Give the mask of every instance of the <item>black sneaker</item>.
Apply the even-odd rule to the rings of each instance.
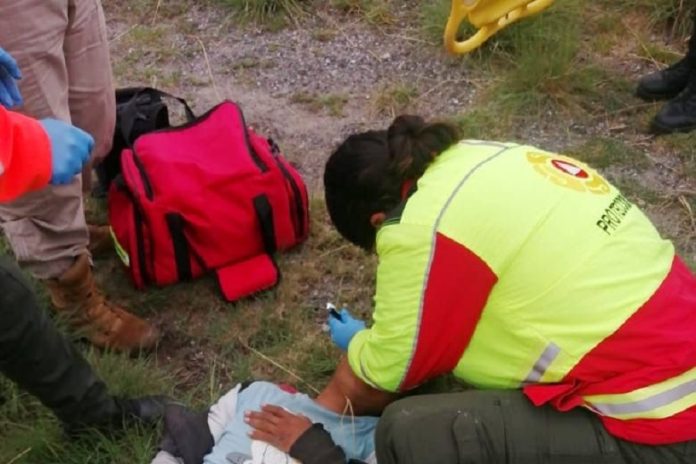
[[[671,99],[679,95],[688,85],[690,76],[694,68],[688,59],[684,58],[666,69],[652,73],[642,77],[639,82],[636,92],[637,96],[646,101],[666,100]]]
[[[689,132],[696,129],[696,75],[693,76],[685,90],[678,96],[664,105],[655,117],[652,123],[651,128],[652,132],[658,134],[664,134],[678,132]]]
[[[156,424],[159,420],[163,418],[166,405],[173,402],[168,396],[156,395],[154,396],[146,396],[137,398],[119,399],[117,401],[121,409],[123,418],[126,424],[133,423],[139,423],[143,425],[151,425]]]
[[[98,406],[87,411],[80,417],[70,422],[64,422],[63,426],[65,431],[70,438],[76,438],[88,431],[97,430],[104,434],[111,436],[118,436],[125,428],[133,425],[154,426],[163,418],[166,405],[172,400],[165,396],[146,396],[138,398],[122,398],[110,397],[110,401],[105,401]]]

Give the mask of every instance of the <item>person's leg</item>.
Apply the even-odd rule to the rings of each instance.
[[[9,258],[0,255],[0,373],[16,383],[23,389],[35,396],[59,418],[68,431],[77,431],[85,427],[108,427],[121,425],[126,418],[133,417],[149,421],[158,420],[163,410],[161,399],[147,398],[139,401],[116,399],[108,394],[105,384],[99,379],[86,361],[72,345],[63,338],[46,314],[39,306],[32,288]]]
[[[96,164],[104,158],[111,148],[114,134],[116,114],[115,101],[115,91],[113,87],[111,66],[106,26],[103,10],[99,0],[69,0],[68,19],[68,26],[64,41],[64,52],[68,77],[69,93],[68,91],[70,113],[73,124],[90,133],[95,139],[92,161]],[[91,183],[87,176],[83,174],[83,191],[87,192],[91,191]],[[84,174],[91,173],[89,167]]]
[[[651,132],[658,134],[663,134],[677,132],[688,132],[696,129],[696,9],[693,11],[693,28],[686,56],[680,61],[661,71],[655,72],[641,78],[637,90],[637,96],[649,101],[663,99],[670,99],[657,114],[651,124]]]
[[[692,16],[693,24],[692,34],[690,38],[687,54],[680,60],[666,68],[643,76],[639,81],[636,91],[637,96],[647,101],[664,100],[669,100],[676,97],[687,88],[691,76],[696,70],[696,8],[694,8]]]
[[[679,132],[688,132],[696,130],[696,58],[690,58],[688,56],[684,60],[693,60],[689,66],[691,70],[686,86],[680,94],[665,104],[657,114],[653,120],[651,126],[651,131],[656,134],[665,134]]]
[[[69,24],[65,39],[64,50],[68,74],[69,94],[69,106],[72,123],[91,134],[96,139],[91,162],[83,171],[83,193],[92,192],[92,166],[101,162],[111,148],[115,127],[116,112],[112,73],[105,19],[101,3],[97,0],[70,0],[69,10]],[[89,237],[89,251],[94,256],[105,254],[114,250],[109,226],[88,225]]]
[[[67,122],[71,121],[68,105],[67,71],[63,55],[64,34],[68,19],[68,0],[46,2],[41,0],[27,0],[22,2],[0,2],[0,42],[7,51],[17,59],[23,76],[19,83],[24,102],[21,111],[35,118],[56,118]],[[75,257],[86,252],[88,237],[82,204],[81,181],[77,178],[70,186],[50,186],[43,190],[26,196],[13,203],[0,205],[0,222],[20,264],[39,279],[55,278],[70,268]]]
[[[636,92],[637,96],[647,101],[664,100],[668,100],[678,96],[686,88],[689,83],[689,79],[696,69],[696,9],[694,9],[693,18],[693,31],[689,43],[688,53],[680,60],[666,68],[646,75],[639,80]]]
[[[53,186],[21,198],[10,204],[0,205],[0,224],[20,264],[38,278],[47,282],[55,309],[67,314],[79,329],[97,346],[129,351],[153,346],[158,340],[158,332],[142,320],[108,302],[94,284],[88,249],[89,236],[83,206],[80,176],[68,186]],[[25,101],[22,111],[36,118],[51,117],[71,122],[69,103],[76,102],[83,125],[88,122],[85,107],[93,99],[95,112],[91,114],[91,121],[106,120],[102,123],[91,122],[87,130],[99,130],[100,150],[108,148],[105,134],[113,124],[114,115],[100,113],[109,109],[109,97],[103,96],[110,85],[109,77],[98,78],[98,72],[85,70],[72,86],[69,81],[89,59],[91,66],[99,66],[109,55],[99,60],[93,54],[107,51],[100,5],[94,0],[27,0],[20,2],[0,2],[0,44],[18,60],[23,76],[19,86]],[[91,86],[88,82],[92,78],[100,81]]]
[[[532,405],[520,391],[469,391],[452,394],[416,396],[398,401],[389,406],[380,420],[376,436],[377,459],[380,464],[413,464],[427,462],[442,464],[523,464],[534,463],[557,464],[666,464],[696,461],[696,445],[678,445],[670,447],[648,447],[620,442],[609,435],[595,416],[584,410],[576,410],[565,413],[558,412],[549,407],[538,408]]]

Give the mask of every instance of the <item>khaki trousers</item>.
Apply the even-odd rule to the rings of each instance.
[[[70,122],[88,132],[96,139],[93,159],[101,159],[110,149],[115,122],[115,105],[105,20],[100,0],[1,0],[0,5],[0,46],[16,58],[24,75],[19,86],[26,104],[18,110],[36,118],[50,117]],[[72,265],[75,257],[87,253],[88,236],[82,199],[82,181],[79,175],[72,184],[65,186],[50,186],[41,191],[27,195],[12,203],[0,205],[0,224],[20,264],[40,279],[57,278]]]

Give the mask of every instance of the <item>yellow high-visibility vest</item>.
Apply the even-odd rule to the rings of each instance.
[[[376,244],[379,261],[373,328],[356,333],[347,351],[353,371],[370,385],[392,392],[409,389],[445,371],[476,387],[510,389],[527,385],[560,383],[585,356],[617,330],[651,299],[673,268],[675,257],[673,245],[661,237],[647,217],[600,174],[577,160],[524,145],[466,140],[440,154],[417,182],[417,189],[379,230]],[[618,418],[656,418],[654,409],[619,406],[644,399],[696,380],[696,369],[622,395],[587,395],[581,404],[600,414]],[[696,404],[696,388],[694,394],[678,395],[656,415],[673,414]]]

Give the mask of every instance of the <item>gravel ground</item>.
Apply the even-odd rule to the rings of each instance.
[[[311,186],[318,188],[323,164],[333,147],[348,134],[357,130],[386,127],[394,116],[375,102],[392,89],[409,89],[411,102],[403,109],[427,116],[442,118],[458,114],[470,104],[476,93],[476,85],[468,80],[466,65],[463,60],[447,56],[441,47],[424,41],[415,30],[390,27],[383,29],[362,23],[354,16],[333,16],[323,13],[303,18],[300,24],[272,33],[253,26],[238,26],[236,21],[216,8],[196,6],[188,11],[185,18],[176,18],[178,26],[166,29],[167,41],[182,51],[166,62],[158,64],[164,73],[175,71],[181,74],[179,81],[166,89],[188,97],[200,113],[225,97],[241,103],[249,122],[278,140],[289,158],[300,165]],[[120,8],[112,1],[105,2],[115,64],[134,53],[143,54],[140,62],[147,67],[149,42],[135,43],[130,38],[135,20],[144,25],[151,21],[150,14],[138,13]],[[342,97],[346,101],[339,116],[296,102],[298,95],[309,95],[318,98]],[[115,66],[118,85],[141,85],[150,83],[133,80],[132,68]],[[202,42],[208,57],[203,53]]]
[[[387,127],[394,114],[378,102],[392,89],[408,89],[414,93],[402,111],[416,112],[428,117],[446,118],[466,111],[486,82],[477,81],[468,70],[466,58],[448,56],[440,45],[427,42],[413,26],[416,2],[405,2],[396,19],[397,26],[376,26],[364,23],[359,16],[338,14],[334,11],[318,11],[277,32],[271,32],[252,25],[243,25],[227,11],[213,6],[189,5],[169,16],[157,18],[152,4],[150,10],[139,10],[115,0],[105,0],[117,80],[120,85],[158,84],[157,75],[176,75],[176,79],[158,86],[188,98],[198,112],[203,112],[224,98],[235,100],[244,108],[248,123],[279,142],[287,157],[297,164],[313,192],[320,193],[323,164],[333,149],[347,134],[360,130]],[[644,153],[651,159],[652,167],[639,173],[629,165],[613,168],[606,173],[612,178],[622,177],[656,191],[677,190],[685,180],[679,176],[676,154],[660,152],[658,145],[629,119],[619,117],[587,123],[567,122],[567,116],[549,113],[541,120],[526,121],[509,137],[556,151],[579,144],[596,134],[622,139]],[[650,64],[640,61],[629,48],[604,57],[606,65],[631,78],[644,73]],[[343,98],[344,104],[335,114],[300,99]],[[138,25],[159,30],[157,34],[137,38],[133,28]],[[143,69],[154,69],[155,78],[143,81]],[[136,69],[119,63],[134,61]]]

